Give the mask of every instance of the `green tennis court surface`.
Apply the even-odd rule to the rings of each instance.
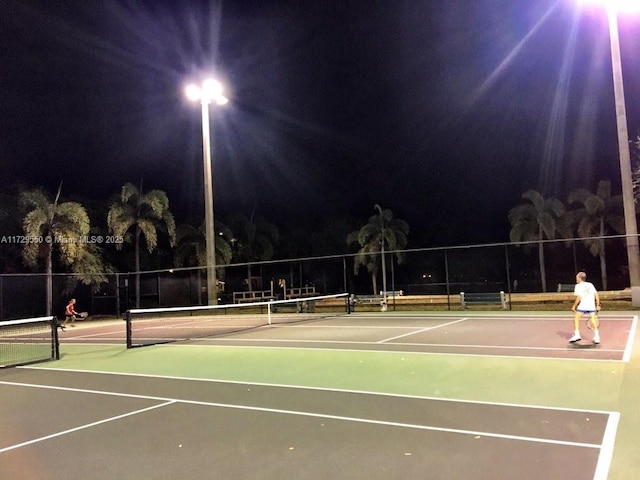
[[[233,335],[126,350],[122,322],[90,323],[61,332],[61,359],[35,366],[0,370],[0,478],[403,478],[577,478],[633,478],[637,471],[638,420],[635,405],[640,377],[634,352],[636,319],[631,313],[602,317],[602,344],[597,347],[570,348],[566,341],[572,329],[570,315],[450,315],[352,315],[297,324],[262,327]]]

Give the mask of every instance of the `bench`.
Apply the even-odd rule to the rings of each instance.
[[[355,297],[355,303],[358,304],[379,304],[382,302],[383,298],[382,296],[374,295],[358,295],[356,296]]]
[[[565,284],[559,283],[557,289],[557,293],[568,292],[573,293],[575,288],[575,284]]]
[[[315,291],[315,287],[310,287],[296,287],[288,288],[286,294],[286,299],[295,298],[300,298],[316,296],[319,294]]]
[[[504,291],[498,292],[482,293],[460,292],[460,300],[462,308],[467,308],[467,306],[477,304],[499,304],[505,311],[508,307]]]
[[[386,297],[390,297],[403,296],[404,294],[403,290],[398,290],[394,291],[387,291],[386,293]],[[385,294],[385,292],[384,291],[380,291],[380,296],[384,296]]]
[[[253,291],[245,291],[233,292],[233,303],[242,303],[263,301],[267,301],[282,298],[283,291],[281,290],[274,292],[270,290],[264,290],[260,291],[257,290]],[[285,293],[285,299],[302,298],[317,296],[317,294],[314,287],[295,287],[293,288],[289,288]]]
[[[233,299],[234,303],[245,303],[262,301],[266,301],[270,300],[274,298],[269,290],[263,291],[251,291],[233,292]]]
[[[355,311],[356,305],[376,305],[380,306],[382,312],[387,310],[387,304],[384,300],[384,296],[374,295],[354,295],[349,299],[349,304],[351,311]]]

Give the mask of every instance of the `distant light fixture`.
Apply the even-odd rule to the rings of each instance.
[[[194,84],[189,84],[185,89],[185,91],[187,98],[193,101],[198,101],[209,104],[213,102],[217,103],[219,106],[228,103],[228,99],[223,94],[223,88],[220,82],[214,79],[210,78],[202,82],[201,86]]]
[[[186,87],[185,92],[188,99],[192,101],[199,101],[201,98],[201,90],[198,86],[191,84]]]

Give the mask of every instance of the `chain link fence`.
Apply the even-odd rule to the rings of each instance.
[[[385,253],[386,280],[382,278],[380,253],[370,256],[371,273],[364,265],[354,272],[354,254],[349,254],[227,265],[217,269],[219,284],[218,293],[219,303],[235,303],[250,300],[348,292],[358,296],[380,296],[384,284],[390,295],[417,296],[439,295],[456,296],[461,292],[480,293],[500,292],[515,293],[555,292],[563,285],[574,284],[576,271],[584,271],[599,290],[621,290],[630,286],[624,235],[597,239],[575,239],[526,243],[509,243],[414,249]],[[119,273],[107,275],[108,281],[94,288],[80,284],[72,274],[53,274],[53,314],[60,317],[69,298],[76,298],[78,311],[88,311],[93,315],[120,315],[130,308],[203,305],[207,302],[206,272],[204,268],[188,268],[150,271],[138,273]],[[42,274],[2,274],[0,278],[0,320],[42,316],[46,310],[46,276]],[[540,248],[542,248],[544,269],[540,264]],[[399,252],[404,259],[398,263]]]

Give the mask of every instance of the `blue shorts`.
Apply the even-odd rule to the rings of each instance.
[[[577,312],[583,314],[596,314],[597,312],[597,310],[579,310],[578,308]]]

